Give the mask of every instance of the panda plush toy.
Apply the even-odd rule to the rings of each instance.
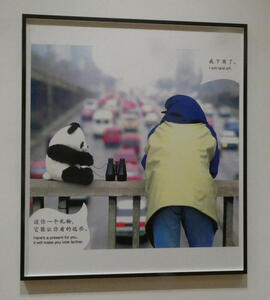
[[[46,171],[43,176],[44,179],[49,180],[57,180],[72,183],[87,185],[93,181],[93,173],[90,167],[93,163],[93,157],[88,151],[88,146],[86,142],[84,134],[79,124],[74,122],[56,132],[50,141],[47,151],[46,158]]]

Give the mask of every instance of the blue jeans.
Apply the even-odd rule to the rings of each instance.
[[[181,222],[183,227],[190,247],[210,247],[213,245],[214,233],[214,228],[212,219],[198,210],[194,208],[186,206],[171,206],[160,209],[153,217],[152,228],[153,231],[154,243],[156,248],[161,248],[180,247]]]

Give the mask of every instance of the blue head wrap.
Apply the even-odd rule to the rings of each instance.
[[[192,98],[188,96],[184,95],[176,95],[171,97],[166,101],[165,105],[166,111],[165,110],[165,115],[162,120],[163,121],[173,122],[180,123],[202,123],[207,124],[207,120],[203,111],[198,103]]]
[[[165,115],[162,119],[160,123],[153,128],[148,135],[148,138],[153,134],[157,127],[165,121],[170,122],[185,124],[198,123],[204,123],[210,131],[213,137],[217,140],[216,134],[212,126],[208,124],[206,117],[202,109],[195,99],[185,95],[174,95],[167,100],[165,104],[166,111],[164,111]],[[215,155],[210,165],[210,172],[213,177],[217,177],[216,176],[218,172],[219,158],[218,141],[217,143]],[[142,164],[145,169],[146,163],[146,154],[142,160]]]

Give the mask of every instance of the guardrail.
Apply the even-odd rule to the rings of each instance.
[[[126,196],[133,198],[133,227],[132,248],[139,248],[140,211],[140,202],[141,196],[145,196],[144,180],[130,180],[122,182],[116,181],[95,180],[90,186],[85,186],[53,181],[47,181],[39,179],[30,179],[30,195],[33,199],[33,208],[32,213],[38,209],[44,207],[44,197],[49,196],[55,196],[59,197],[59,210],[68,213],[69,209],[69,198],[73,196],[103,196],[108,197],[109,203],[109,214],[108,227],[109,231],[108,240],[108,248],[115,248],[116,244],[116,229],[117,197]],[[218,191],[218,197],[223,197],[223,246],[233,246],[233,241],[232,237],[233,231],[233,205],[234,197],[237,197],[239,193],[238,188],[238,181],[234,180],[216,180]]]

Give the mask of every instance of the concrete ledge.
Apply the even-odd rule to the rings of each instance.
[[[87,186],[54,181],[48,181],[40,179],[30,179],[30,194],[32,197],[37,196],[105,196],[134,196],[145,195],[145,188],[144,190],[145,180],[130,180],[123,182],[111,182],[103,180],[95,180],[91,185]],[[238,196],[239,192],[239,182],[236,180],[216,180],[218,188],[218,196]]]

